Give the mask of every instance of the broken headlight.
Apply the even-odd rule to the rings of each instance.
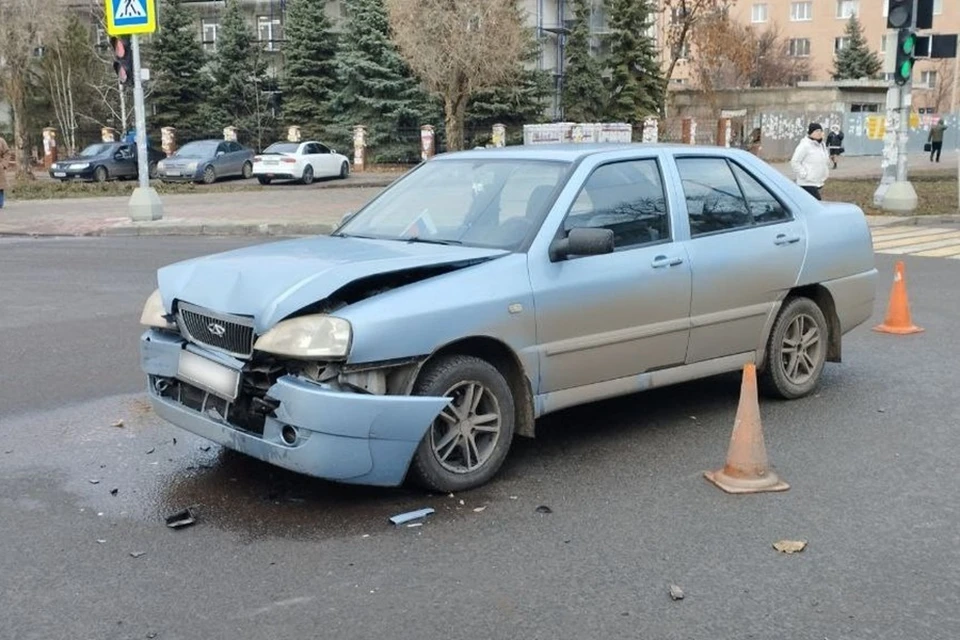
[[[156,289],[149,297],[146,302],[141,316],[140,323],[145,326],[171,330],[176,328],[176,325],[168,321],[159,289]]]
[[[297,359],[307,359],[342,358],[347,356],[351,344],[352,330],[350,323],[344,319],[318,314],[304,316],[280,322],[256,341],[254,348],[259,351]]]

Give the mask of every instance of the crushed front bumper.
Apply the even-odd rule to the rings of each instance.
[[[312,476],[345,483],[385,486],[398,486],[403,482],[413,455],[426,431],[450,399],[439,397],[369,395],[340,391],[299,377],[287,375],[281,377],[267,390],[266,399],[276,408],[264,417],[262,433],[242,428],[228,419],[231,415],[228,404],[177,379],[180,353],[185,349],[225,365],[231,364],[231,359],[187,343],[178,337],[149,329],[141,337],[141,367],[148,376],[148,392],[152,406],[159,416],[171,423],[221,445],[283,468]],[[208,395],[216,406],[228,405],[227,410],[197,410],[168,392],[172,385],[181,385],[204,395],[202,409],[207,407]],[[289,445],[281,435],[286,425],[296,429],[296,440]],[[232,366],[243,366],[238,360]]]

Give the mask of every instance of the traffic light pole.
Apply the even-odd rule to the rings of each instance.
[[[131,220],[136,221],[150,221],[162,219],[162,204],[157,193],[149,184],[149,161],[146,135],[145,104],[141,73],[141,64],[139,35],[132,35],[131,39],[133,59],[134,91],[134,101],[139,185],[134,191],[129,202],[129,208]]]

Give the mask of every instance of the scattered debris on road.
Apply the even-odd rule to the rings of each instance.
[[[147,456],[155,452],[156,448],[154,447],[151,448],[145,452]]]
[[[100,483],[100,480],[98,479],[90,479],[88,480],[90,484],[95,485]]]
[[[115,428],[123,428],[124,426],[124,421],[121,419],[112,423],[111,426]]]
[[[200,446],[199,449],[204,452],[209,452],[211,448],[211,446],[209,445],[202,445],[204,446]]]
[[[146,552],[140,551],[134,551],[136,552],[131,552],[130,555],[134,558],[138,558],[146,554]]]
[[[670,596],[674,601],[680,600],[684,599],[684,592],[679,586],[675,585],[671,585],[669,590]]]
[[[106,540],[104,539],[98,539],[97,538],[96,543],[101,544],[105,544],[106,542]]]
[[[549,514],[553,512],[551,508],[545,505],[541,505],[537,507],[536,507],[535,511],[538,513],[545,514]]]
[[[436,512],[433,508],[425,508],[418,510],[399,514],[389,518],[389,521],[395,525],[399,525],[423,518]]]
[[[169,528],[176,529],[185,527],[194,524],[196,520],[189,508],[167,517],[166,520],[166,524]]]
[[[787,554],[791,554],[797,552],[801,552],[807,547],[807,541],[802,541],[782,540],[773,544],[774,549]]]
[[[488,507],[484,506],[482,506],[473,509],[473,512],[478,513],[482,512]]]
[[[116,496],[118,493],[119,489],[117,488],[113,488],[110,490],[110,494],[114,496]]]
[[[415,523],[410,523],[406,525],[407,528],[411,528],[422,527],[424,523],[420,522],[413,522]]]

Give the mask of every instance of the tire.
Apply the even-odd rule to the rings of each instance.
[[[500,469],[510,449],[515,429],[515,402],[510,388],[505,378],[495,367],[483,360],[472,356],[455,355],[440,358],[427,364],[418,377],[413,390],[413,395],[451,397],[455,399],[429,427],[414,456],[410,470],[410,479],[429,491],[448,493],[462,491],[477,487],[489,481]],[[480,427],[484,431],[471,431],[473,449],[459,432],[462,422],[459,418],[460,403],[466,403],[469,389],[483,388],[472,416],[497,416],[494,420],[487,420],[474,428]],[[453,436],[448,447],[443,441],[445,436]]]
[[[99,183],[103,183],[107,181],[109,177],[107,170],[104,166],[97,166],[94,172],[94,181]]]
[[[148,166],[148,175],[149,179],[156,179],[158,175],[158,168],[156,162],[151,162]]]
[[[346,179],[349,175],[349,165],[347,162],[343,162],[341,166],[339,177],[342,179]]]
[[[242,175],[243,179],[248,179],[252,177],[252,163],[246,161],[242,167]]]
[[[258,176],[258,182],[262,185],[267,185],[271,184],[272,180],[271,178],[264,176]]]
[[[303,174],[301,180],[302,184],[307,185],[312,184],[314,180],[314,171],[312,165],[308,165],[304,169]]]
[[[829,339],[829,327],[823,312],[813,300],[805,297],[793,297],[785,303],[773,325],[767,344],[764,365],[760,378],[761,389],[767,395],[784,399],[797,399],[808,395],[816,389],[820,382],[825,364]],[[806,346],[802,343],[796,346],[798,332],[808,336]],[[798,350],[801,354],[796,360],[790,356]]]
[[[211,166],[207,166],[204,170],[202,178],[202,182],[205,184],[213,184],[216,180],[216,174],[214,168]]]

